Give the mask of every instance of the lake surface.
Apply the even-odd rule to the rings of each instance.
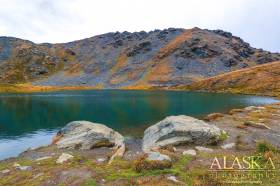
[[[97,90],[93,91],[74,91],[45,93],[23,94],[0,94],[0,159],[15,156],[30,147],[36,147],[50,143],[52,137],[58,130],[69,122],[76,120],[87,120],[104,124],[118,131],[125,136],[137,136],[142,135],[145,128],[171,115],[188,115],[200,118],[212,112],[225,112],[233,108],[238,108],[253,105],[259,105],[272,103],[277,101],[276,99],[267,97],[229,94],[201,93],[178,91],[132,91],[110,90]]]

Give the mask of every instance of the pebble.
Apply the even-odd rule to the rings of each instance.
[[[213,149],[200,146],[196,146],[195,149],[197,149],[199,151],[209,152],[213,152],[214,150]]]
[[[44,157],[43,157],[36,159],[36,161],[40,161],[52,158],[51,156],[46,156]]]
[[[99,158],[98,157],[97,162],[102,163],[108,160],[105,158]]]
[[[32,167],[30,166],[17,166],[16,169],[19,170],[24,171],[28,171],[32,170]]]
[[[179,182],[175,176],[168,176],[167,179],[176,183],[178,183]]]
[[[228,144],[222,145],[221,148],[224,149],[230,149],[234,147],[235,147],[236,144],[234,143],[230,143]]]
[[[187,155],[196,156],[196,151],[192,149],[184,151],[183,150],[183,155]]]
[[[2,174],[6,174],[10,172],[10,170],[9,169],[5,169],[1,171]]]

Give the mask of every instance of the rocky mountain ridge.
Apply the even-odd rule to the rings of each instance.
[[[280,54],[268,52],[261,49],[255,49],[238,37],[232,35],[231,33],[220,30],[210,30],[197,28],[189,29],[180,29],[170,28],[163,30],[156,30],[149,32],[123,32],[109,33],[67,43],[55,44],[44,43],[39,45],[29,41],[8,37],[0,37],[0,84],[6,84],[31,83],[38,86],[89,86],[103,88],[132,88],[136,87],[140,88],[159,87],[175,87],[181,85],[187,85],[209,77],[215,76],[223,73],[280,60]]]

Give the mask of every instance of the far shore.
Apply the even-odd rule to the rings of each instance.
[[[216,91],[206,90],[197,90],[190,87],[192,86],[178,86],[170,87],[166,86],[158,87],[147,85],[126,86],[118,88],[105,88],[101,85],[91,86],[82,85],[78,86],[41,86],[33,85],[29,83],[24,83],[22,84],[0,84],[0,94],[3,93],[20,93],[18,94],[25,93],[35,93],[46,92],[67,91],[89,90],[150,90],[171,91],[188,91],[201,92],[222,93],[230,93],[235,94],[248,95],[265,96],[274,97],[278,99],[280,99],[280,95],[276,95],[272,93],[274,92],[269,93],[255,92],[239,91],[232,89]]]

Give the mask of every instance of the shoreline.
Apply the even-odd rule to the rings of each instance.
[[[39,93],[48,93],[60,91],[72,91],[93,90],[122,90],[127,91],[131,90],[138,91],[180,91],[206,93],[218,93],[216,94],[223,93],[235,94],[246,95],[250,95],[261,96],[272,97],[277,99],[280,100],[280,95],[271,93],[248,92],[242,92],[234,90],[229,90],[229,89],[222,91],[223,90],[218,91],[212,90],[199,90],[191,88],[188,87],[190,86],[183,87],[177,88],[179,87],[164,87],[142,86],[133,86],[129,87],[113,88],[104,88],[100,86],[37,86],[30,84],[12,84],[6,85],[0,84],[0,94],[3,94],[8,93],[12,94],[19,93],[17,94]]]

